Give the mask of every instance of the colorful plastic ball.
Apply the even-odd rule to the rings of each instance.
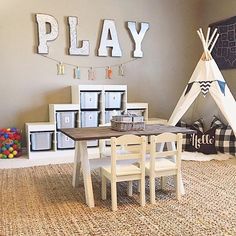
[[[18,149],[18,145],[15,144],[12,146],[14,150],[17,150]]]
[[[4,146],[1,148],[3,153],[5,151],[8,149]]]
[[[7,139],[8,138],[8,134],[6,132],[3,136],[5,136],[3,137]]]
[[[3,153],[8,156],[10,153],[8,150],[5,150]]]
[[[18,152],[15,150],[11,153],[15,156],[16,156]]]
[[[9,147],[8,149],[11,153],[12,152],[14,151],[13,147]]]
[[[0,155],[0,160],[2,158],[3,154],[1,152]]]
[[[5,144],[5,146],[8,150],[11,146],[10,144]]]
[[[9,157],[10,159],[14,157],[14,155],[12,153],[8,155],[8,159]]]
[[[2,158],[3,159],[7,159],[7,155],[4,155],[3,153]]]

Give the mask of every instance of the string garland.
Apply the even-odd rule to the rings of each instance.
[[[105,79],[112,79],[113,73],[113,68],[117,67],[118,69],[118,75],[122,77],[126,76],[125,75],[125,70],[124,65],[125,65],[134,61],[138,59],[139,58],[135,58],[121,63],[112,64],[107,66],[80,66],[75,64],[64,62],[63,62],[52,57],[46,56],[48,55],[43,55],[39,54],[39,55],[44,57],[57,63],[57,74],[60,75],[64,75],[65,73],[65,68],[66,66],[73,67],[74,71],[74,78],[77,79],[81,79],[81,69],[87,69],[88,71],[88,80],[95,80],[96,78],[96,70],[99,69],[104,69],[105,71]]]

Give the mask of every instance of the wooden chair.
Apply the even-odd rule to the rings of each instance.
[[[110,179],[111,185],[111,190],[112,210],[115,211],[117,210],[117,182],[129,181],[129,189],[132,188],[132,180],[139,180],[141,185],[140,198],[140,202],[141,206],[145,206],[145,166],[146,144],[146,137],[143,136],[141,137],[134,135],[123,135],[123,136],[116,138],[115,137],[111,138],[111,166],[106,166],[101,168],[102,178],[102,199],[105,200],[106,198],[106,181]],[[120,150],[120,146],[128,146],[131,145],[139,145],[139,149],[135,152],[130,152],[127,150]],[[131,163],[138,161],[139,165],[136,166]],[[129,193],[132,193],[132,190],[129,190]]]
[[[155,136],[151,136],[151,144],[150,161],[146,163],[145,168],[146,166],[146,172],[149,176],[150,180],[150,200],[153,205],[155,202],[155,178],[158,177],[174,176],[175,178],[176,191],[177,199],[180,200],[181,194],[180,192],[181,164],[182,142],[182,134],[165,133]],[[156,145],[163,143],[169,143],[176,144],[176,149],[168,151],[161,149],[161,151],[157,151]],[[175,157],[173,160],[173,156]]]

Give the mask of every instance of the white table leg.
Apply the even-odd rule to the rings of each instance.
[[[73,174],[73,178],[72,183],[73,187],[78,187],[79,183],[79,179],[81,172],[81,163],[79,146],[79,142],[77,142],[79,141],[75,142],[75,150],[74,163]]]
[[[182,195],[186,193],[185,192],[182,176],[182,173],[180,173],[180,192]],[[174,142],[169,142],[171,143],[167,143],[167,149],[170,150],[176,150],[176,148]]]
[[[94,200],[92,184],[91,175],[90,163],[89,162],[87,148],[87,142],[85,141],[78,141],[76,142],[75,157],[74,163],[73,182],[73,186],[77,186],[78,184],[79,176],[80,172],[80,168],[82,169],[83,177],[85,192],[86,204],[90,207],[94,207]]]

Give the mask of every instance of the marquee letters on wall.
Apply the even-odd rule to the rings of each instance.
[[[56,19],[53,16],[45,14],[36,14],[36,21],[38,25],[38,43],[37,50],[38,54],[49,54],[48,42],[55,40],[59,34],[59,26]],[[102,30],[98,52],[98,56],[108,56],[108,48],[111,48],[111,57],[122,57],[122,51],[119,43],[118,36],[114,20],[103,20]],[[81,40],[81,47],[78,47],[78,37],[76,28],[78,24],[78,18],[74,16],[70,16],[67,18],[69,27],[69,47],[68,54],[73,55],[82,56],[89,55],[90,51],[90,44],[89,40]],[[137,33],[137,26],[136,22],[128,22],[128,28],[131,34],[134,45],[133,57],[138,58],[143,57],[143,53],[141,45],[144,38],[146,32],[149,28],[149,23],[140,22],[140,29]]]

